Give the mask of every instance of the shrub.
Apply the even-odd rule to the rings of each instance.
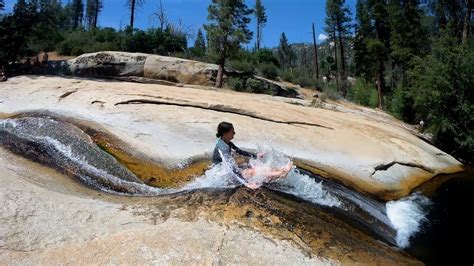
[[[358,78],[354,86],[348,88],[347,98],[352,101],[359,104],[373,108],[377,106],[378,102],[378,98],[377,91],[374,84],[367,82],[362,78]]]
[[[322,87],[323,91],[328,98],[333,100],[337,100],[342,98],[340,94],[337,90],[336,84],[333,82],[328,82]]]
[[[244,79],[237,77],[229,77],[227,80],[227,84],[230,89],[241,92],[246,91],[246,83]]]
[[[268,63],[262,63],[264,64],[260,64],[258,68],[261,75],[266,78],[275,80],[278,76],[278,72],[277,68],[274,64]]]
[[[246,91],[254,93],[266,93],[266,89],[265,85],[262,81],[250,78],[248,78],[246,84]]]
[[[242,72],[242,74],[250,76],[255,74],[255,65],[247,61],[235,60],[233,60],[229,62],[229,64],[230,68],[235,70],[238,71]]]

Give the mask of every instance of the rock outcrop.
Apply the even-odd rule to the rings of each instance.
[[[161,80],[178,84],[213,86],[216,80],[218,65],[179,58],[139,53],[115,52],[110,51],[84,54],[67,62],[70,74],[78,76],[95,77],[130,77],[131,81],[142,77],[141,82],[148,83],[154,83],[153,80]],[[262,91],[267,91],[273,95],[296,98],[299,94],[295,87],[285,83],[270,80],[256,76],[250,78],[261,83]],[[237,77],[243,74],[227,68],[225,78],[229,76]],[[64,73],[63,68],[59,73]]]
[[[454,173],[462,170],[462,165],[452,157],[410,133],[400,122],[383,113],[347,105],[334,104],[334,111],[312,107],[305,101],[278,97],[194,88],[132,83],[111,83],[81,79],[50,77],[23,77],[15,77],[0,85],[0,112],[8,114],[31,111],[44,110],[68,117],[91,121],[100,125],[136,150],[172,169],[191,158],[206,156],[213,149],[216,126],[220,121],[230,121],[235,125],[237,133],[235,143],[241,147],[255,150],[258,143],[269,143],[276,149],[294,158],[295,162],[301,167],[339,181],[355,189],[381,199],[396,199],[406,195],[415,187],[441,173]]]

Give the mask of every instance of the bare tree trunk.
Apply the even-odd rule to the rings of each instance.
[[[216,79],[216,87],[218,88],[222,88],[223,82],[223,78],[225,63],[226,59],[227,47],[227,36],[225,36],[224,39],[223,49],[220,55],[218,67],[218,71]]]
[[[218,88],[222,88],[223,82],[223,77],[225,61],[224,59],[223,63],[219,63],[218,67],[218,71],[216,79],[216,85],[214,85]]]
[[[166,23],[167,23],[167,20],[163,5],[161,0],[160,0],[159,5],[158,11],[154,14],[157,16],[160,23],[160,30],[163,31]]]
[[[344,80],[346,76],[345,62],[344,51],[344,50],[342,34],[343,33],[339,32],[339,46],[341,58],[341,76]]]
[[[260,48],[260,33],[261,35],[260,31],[261,32],[260,22],[257,18],[257,26],[256,41],[256,50],[258,51]]]
[[[335,74],[336,82],[336,86],[338,93],[339,91],[339,70],[337,56],[337,49],[336,34],[336,30],[334,26],[333,31],[333,35],[334,51],[334,55],[336,70],[336,76]]]
[[[319,70],[318,59],[318,55],[316,39],[315,26],[313,22],[312,27],[313,36],[314,52],[314,61],[315,69],[316,79],[319,79]]]
[[[130,4],[131,6],[131,12],[130,23],[131,33],[133,34],[134,19],[134,15],[135,11],[136,0],[131,0]]]
[[[95,11],[94,15],[93,28],[97,28],[98,15],[99,9],[100,0],[95,0]]]
[[[466,12],[464,20],[464,26],[463,31],[462,42],[463,44],[467,44],[468,39],[471,33],[471,16],[472,4],[472,0],[466,0],[467,9]]]
[[[378,108],[383,109],[383,100],[382,102],[383,96],[383,81],[384,65],[383,61],[380,61],[379,64],[379,68],[377,72],[376,79],[376,83],[378,94]]]

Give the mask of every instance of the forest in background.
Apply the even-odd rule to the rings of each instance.
[[[102,0],[72,0],[65,4],[58,0],[18,0],[11,13],[4,12],[4,0],[0,0],[0,65],[6,66],[7,70],[26,57],[33,57],[42,51],[56,51],[63,55],[79,55],[84,53],[100,51],[118,51],[139,52],[173,56],[215,63],[220,66],[216,86],[220,87],[224,85],[239,91],[264,93],[253,80],[240,77],[223,80],[224,66],[249,75],[257,74],[272,79],[279,79],[324,92],[332,99],[345,99],[367,106],[380,108],[411,124],[424,123],[424,132],[433,134],[435,143],[444,150],[459,158],[471,163],[474,154],[473,109],[474,52],[472,38],[472,0],[443,0],[431,1],[426,5],[420,5],[419,0],[357,0],[355,12],[355,20],[344,0],[326,0],[325,30],[329,39],[317,45],[313,25],[308,25],[308,29],[313,28],[313,40],[307,43],[291,44],[283,31],[278,47],[265,47],[261,45],[268,16],[263,1],[257,0],[251,8],[241,0],[232,1],[212,0],[208,9],[208,23],[195,33],[184,25],[170,23],[164,6],[161,1],[157,1],[157,9],[154,14],[159,22],[156,27],[143,30],[134,28],[134,18],[138,8],[145,0],[124,0],[122,4],[130,11],[130,22],[122,29],[96,26],[103,7]],[[249,23],[253,18],[256,22],[256,29],[249,29]],[[254,33],[256,43],[245,47],[252,39]]]

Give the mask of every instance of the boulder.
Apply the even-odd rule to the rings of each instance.
[[[144,68],[144,76],[145,78],[166,80],[171,82],[196,85],[208,85],[212,86],[215,82],[215,78],[217,75],[217,65],[178,58],[155,55],[149,55],[146,60]]]
[[[112,76],[143,76],[145,61],[149,55],[140,53],[112,52],[98,52],[96,53],[84,54],[68,61],[69,68],[71,74],[79,76],[89,76],[93,77]]]

